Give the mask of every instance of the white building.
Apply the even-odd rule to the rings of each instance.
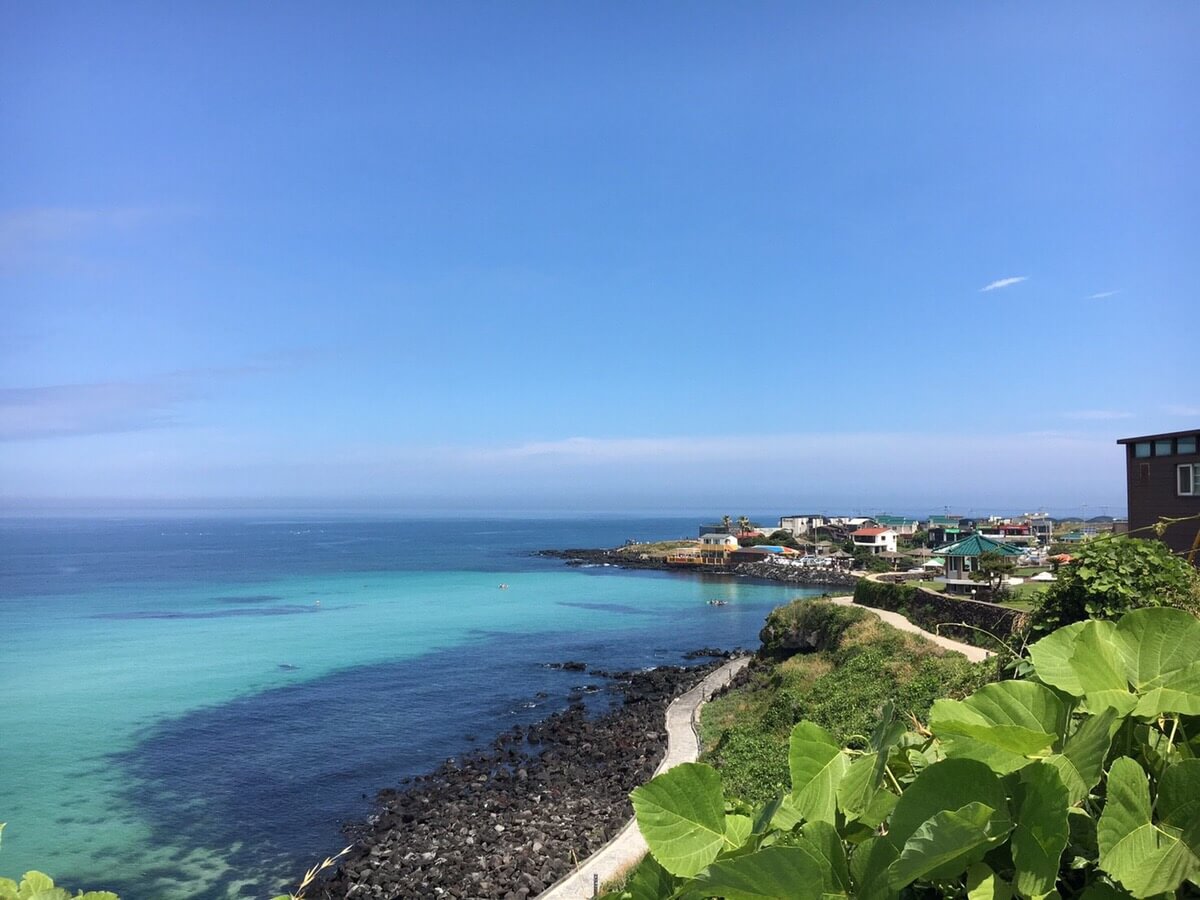
[[[781,517],[779,521],[779,529],[790,532],[794,537],[798,537],[810,534],[817,528],[827,525],[827,517],[820,515],[797,515]]]
[[[701,536],[699,550],[702,563],[712,565],[722,565],[726,563],[730,554],[739,548],[738,539],[732,535],[708,533]]]
[[[857,529],[850,535],[855,548],[869,549],[875,555],[886,551],[897,552],[897,533],[889,528],[870,527]]]

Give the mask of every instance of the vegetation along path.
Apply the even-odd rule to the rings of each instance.
[[[970,662],[979,662],[990,656],[990,651],[926,631],[914,624],[898,613],[865,606],[856,606],[853,601],[853,597],[848,595],[830,598],[832,603],[843,606],[851,606],[871,612],[883,621],[899,630],[919,635],[939,646],[963,654]]]
[[[539,900],[584,900],[595,895],[595,884],[603,884],[639,862],[647,851],[647,846],[635,822],[632,818],[612,840],[586,860],[571,874],[539,895]],[[698,685],[676,699],[666,712],[667,752],[655,775],[659,775],[680,764],[697,760],[700,749],[696,725],[699,709],[715,692],[729,683],[731,679],[749,664],[751,657],[740,657],[732,660],[711,673]]]

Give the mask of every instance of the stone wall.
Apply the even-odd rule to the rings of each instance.
[[[900,613],[915,624],[931,632],[942,634],[988,649],[999,649],[991,634],[1004,642],[1013,634],[1023,614],[1017,610],[985,602],[947,597],[910,584],[888,583],[863,579],[856,588],[854,598],[856,604]]]

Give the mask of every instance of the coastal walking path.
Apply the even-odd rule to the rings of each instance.
[[[857,606],[874,614],[886,623],[902,631],[920,635],[931,642],[944,648],[961,653],[972,662],[982,661],[991,655],[991,651],[929,632],[917,626],[898,613],[864,606]],[[832,603],[844,606],[854,606],[853,597],[848,595],[829,598]]]
[[[648,848],[637,827],[636,820],[632,818],[613,839],[587,859],[571,874],[537,896],[539,900],[588,900],[595,895],[595,884],[602,885],[630,868],[644,856]],[[699,737],[696,729],[699,709],[717,689],[724,686],[750,662],[750,657],[741,657],[731,661],[708,675],[699,685],[677,698],[668,708],[666,718],[668,741],[667,755],[656,771],[656,776],[681,763],[695,761],[699,755]],[[926,631],[897,613],[859,605],[898,630],[920,635],[938,646],[961,653],[971,662],[979,662],[991,655],[990,651]],[[853,606],[853,596],[830,597],[831,602],[843,606]]]
[[[647,846],[637,826],[635,819],[631,819],[616,836],[577,867],[574,872],[537,896],[539,900],[586,900],[595,896],[595,884],[602,885],[641,860],[647,851]],[[666,712],[667,753],[654,775],[660,774],[682,763],[696,761],[700,749],[697,729],[699,709],[717,690],[727,685],[732,678],[749,664],[751,657],[734,658],[706,676],[700,684],[675,699]]]

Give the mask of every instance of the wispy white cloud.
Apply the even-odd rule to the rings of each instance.
[[[236,366],[207,367],[176,370],[153,378],[135,381],[72,384],[0,389],[0,441],[15,441],[141,431],[177,425],[180,421],[180,411],[186,402],[211,390],[220,382],[247,378],[303,363],[307,357],[307,350],[289,354],[275,354],[260,361]]]
[[[1008,277],[997,280],[990,283],[981,288],[979,292],[988,292],[993,290],[1005,288],[1019,283],[1028,280],[1028,276],[1017,276],[1013,277]]]
[[[171,429],[153,428],[141,432],[97,434],[69,441],[11,442],[0,447],[0,498],[19,489],[22,496],[182,498],[239,497],[385,498],[390,502],[554,509],[747,508],[892,508],[902,510],[1041,507],[1122,502],[1124,471],[1118,449],[1109,436],[1063,432],[989,434],[876,432],[700,436],[576,437],[504,444],[429,445],[376,442],[321,445],[271,433],[230,432],[180,423]]]
[[[1100,421],[1124,419],[1132,418],[1134,414],[1126,411],[1108,410],[1086,410],[1072,411],[1064,413],[1064,417],[1072,420],[1091,421]]]
[[[1104,291],[1092,294],[1086,299],[1093,300],[1099,300],[1114,296],[1120,293],[1120,290],[1110,290],[1108,291]]]
[[[177,386],[167,383],[101,383],[0,389],[0,440],[17,440],[142,430],[169,424],[173,419],[173,406],[182,396]]]

